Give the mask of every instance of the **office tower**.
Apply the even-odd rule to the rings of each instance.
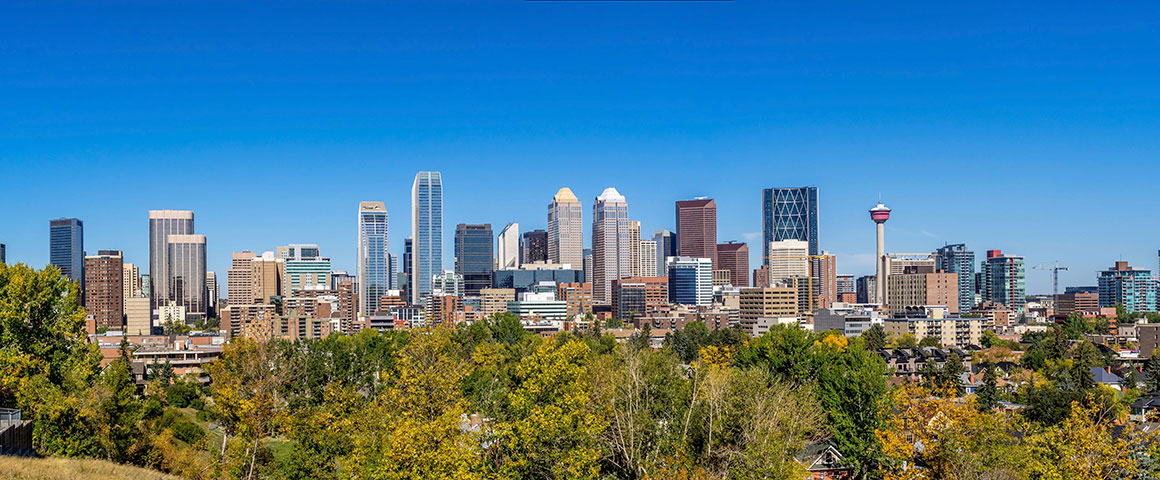
[[[359,203],[358,223],[359,233],[357,258],[358,302],[357,316],[369,317],[378,310],[380,298],[388,289],[388,250],[389,246],[388,225],[388,215],[384,202],[365,201]]]
[[[227,299],[229,305],[244,305],[254,303],[254,297],[252,277],[253,271],[253,261],[256,257],[255,253],[248,251],[232,253],[232,260],[231,267],[227,271]]]
[[[677,255],[681,256],[699,258],[709,258],[716,269],[717,267],[717,224],[716,205],[714,200],[709,198],[699,198],[692,200],[676,201]]]
[[[836,276],[837,287],[836,289],[839,296],[846,294],[856,294],[855,277],[851,274],[840,274]]]
[[[497,250],[496,269],[498,270],[519,268],[520,264],[519,237],[519,224],[515,222],[507,224],[501,231],[497,238]]]
[[[974,296],[975,256],[973,251],[968,250],[965,244],[953,244],[938,248],[935,253],[937,260],[936,268],[941,271],[958,274],[958,288],[959,312],[968,312],[974,305]]]
[[[309,289],[330,289],[331,260],[327,257],[322,257],[319,246],[312,244],[292,244],[284,247],[278,247],[279,255],[284,261],[286,287],[290,297],[294,292]],[[384,277],[389,283],[389,267]]]
[[[895,315],[903,313],[909,308],[931,306],[946,306],[949,313],[955,314],[960,313],[959,306],[958,273],[940,273],[915,273],[893,274],[889,276],[887,307],[890,314]]]
[[[837,299],[837,287],[836,256],[830,255],[827,251],[823,251],[820,255],[810,258],[811,272],[811,282],[815,291],[816,299],[813,303],[813,309],[830,308]]]
[[[463,277],[451,270],[445,270],[432,276],[432,292],[437,295],[462,297],[464,293]]]
[[[855,285],[856,289],[856,303],[867,304],[876,302],[877,294],[877,281],[875,275],[868,275],[857,277]]]
[[[744,288],[740,290],[740,318],[743,323],[750,323],[765,318],[793,318],[798,316],[798,301],[796,289],[788,287],[763,287],[759,288]]]
[[[574,283],[557,283],[557,299],[565,302],[567,307],[566,312],[568,318],[574,318],[578,315],[590,313],[593,311],[593,307],[591,283],[583,282],[578,282]]]
[[[613,318],[627,320],[642,316],[649,316],[667,306],[669,300],[668,281],[667,277],[657,277],[630,277],[613,281],[614,300],[613,305]]]
[[[592,249],[588,248],[583,250],[583,281],[591,284],[594,277],[593,271],[594,265]]]
[[[251,263],[252,268],[251,277],[253,297],[251,303],[273,303],[275,299],[287,296],[285,286],[285,260],[276,256],[274,252],[267,251],[253,259]]]
[[[170,292],[174,280],[166,270],[169,264],[167,238],[171,235],[191,235],[195,233],[194,224],[194,212],[186,210],[152,210],[148,212],[149,224],[149,266],[151,309],[156,309],[163,305],[167,305],[169,300],[174,297]]]
[[[773,241],[766,249],[767,254],[766,258],[767,264],[770,268],[770,282],[775,283],[796,277],[803,277],[809,275],[809,245],[806,241],[791,239]]]
[[[399,260],[396,255],[388,253],[388,290],[398,290],[400,289],[398,276]]]
[[[422,171],[416,175],[412,189],[412,237],[413,245],[412,272],[414,276],[411,282],[411,296],[413,304],[419,304],[420,297],[430,293],[432,276],[443,270],[443,235],[442,231],[443,213],[443,204],[442,185],[440,172]]]
[[[592,250],[593,257],[592,268],[593,297],[596,303],[608,305],[612,302],[612,281],[630,275],[630,238],[627,200],[614,188],[608,187],[595,200],[593,207]]]
[[[109,330],[122,330],[124,319],[124,300],[122,252],[115,250],[100,250],[98,254],[84,257],[84,265],[86,291],[84,297],[84,304],[85,312],[92,322],[95,328],[103,327]]]
[[[770,267],[767,265],[762,265],[758,268],[753,270],[752,279],[752,287],[765,288],[772,286],[773,282],[770,276],[771,274]]]
[[[166,237],[167,263],[165,270],[169,280],[166,290],[169,296],[165,299],[167,304],[185,308],[186,321],[205,317],[208,309],[206,282],[206,239],[205,235],[187,234],[172,234]]]
[[[639,251],[637,269],[638,276],[647,277],[652,277],[659,276],[657,260],[658,259],[656,242],[652,240],[645,240],[641,239],[639,242]]]
[[[140,278],[141,284],[141,294],[146,297],[152,299],[152,285],[151,276],[148,274],[141,274]]]
[[[717,253],[717,261],[714,265],[714,269],[729,271],[730,277],[730,284],[740,288],[749,286],[749,251],[746,243],[730,241],[730,242],[716,245]]]
[[[546,231],[541,229],[523,233],[522,252],[522,263],[548,262],[548,235]]]
[[[563,187],[557,192],[548,207],[548,255],[550,263],[569,264],[575,267],[583,265],[583,236],[581,203],[569,188]]]
[[[207,315],[212,317],[216,312],[218,299],[220,294],[215,272],[207,271],[206,276],[207,304]]]
[[[805,241],[808,245],[808,254],[815,255],[819,252],[818,232],[819,211],[817,187],[800,187],[798,188],[771,188],[763,190],[763,258],[768,261],[770,243],[787,239]]]
[[[403,290],[403,297],[409,301],[411,297],[410,293],[413,275],[412,269],[413,263],[413,242],[411,237],[407,237],[404,241],[404,251],[402,259],[403,277],[403,281],[400,290]]]
[[[1018,315],[1025,314],[1025,274],[1023,257],[1003,254],[1000,250],[989,250],[982,266],[982,300],[991,301],[1005,305]]]
[[[629,276],[641,276],[640,269],[641,262],[640,241],[640,221],[628,221],[629,234],[629,259],[630,263],[629,272]]]
[[[676,249],[676,237],[674,233],[663,229],[654,231],[653,240],[657,245],[657,255],[658,275],[663,276],[663,271],[667,262],[667,257],[677,256]]]
[[[152,316],[149,307],[150,299],[145,296],[138,296],[124,299],[124,309],[125,325],[124,330],[127,335],[147,335],[151,334],[152,326]]]
[[[6,245],[1,243],[0,244],[0,264],[6,264]]]
[[[340,327],[343,332],[350,334],[357,333],[358,329],[357,314],[357,310],[359,303],[357,283],[357,279],[346,272],[334,272],[331,277],[332,288],[338,300],[339,308]]]
[[[465,296],[479,296],[482,289],[491,288],[494,274],[494,260],[491,224],[467,224],[461,223],[456,226],[456,232],[454,240],[455,256],[455,272],[463,277]]]
[[[1151,270],[1130,267],[1126,261],[1117,261],[1113,267],[1100,272],[1098,279],[1098,307],[1112,307],[1121,303],[1129,313],[1155,311],[1157,299],[1156,284],[1151,275]]]
[[[1098,287],[1070,287],[1065,290],[1065,293],[1058,295],[1054,312],[1057,317],[1065,317],[1072,313],[1099,312],[1099,291]]]
[[[480,304],[481,314],[485,318],[498,313],[507,311],[507,303],[516,300],[516,290],[509,288],[485,288],[480,291]]]
[[[122,272],[123,299],[127,299],[142,296],[138,267],[131,263],[123,263]]]
[[[891,210],[880,202],[869,211],[871,219],[876,223],[876,284],[875,288],[876,296],[873,302],[884,306],[886,301],[887,281],[887,277],[889,273],[889,269],[886,265],[887,259],[885,252],[884,241],[884,225],[890,216]]]
[[[50,263],[60,269],[61,273],[72,281],[78,282],[83,294],[85,287],[84,264],[85,260],[83,236],[83,222],[75,218],[61,218],[50,221]]]
[[[712,280],[712,263],[710,259],[679,256],[668,259],[666,271],[668,278],[670,302],[677,304],[703,306],[711,305],[713,297]]]

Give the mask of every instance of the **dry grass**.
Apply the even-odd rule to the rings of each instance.
[[[179,478],[156,471],[111,463],[106,461],[87,459],[49,458],[24,458],[0,456],[0,477],[7,479],[22,480],[50,480],[65,479],[88,480],[137,479],[154,480],[175,480]]]

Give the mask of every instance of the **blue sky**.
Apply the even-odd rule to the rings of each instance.
[[[821,247],[837,254],[840,272],[871,273],[874,236],[866,211],[880,195],[895,212],[887,228],[888,252],[926,252],[946,242],[1025,255],[1029,266],[1061,260],[1063,285],[1092,285],[1097,271],[1120,259],[1155,270],[1157,262],[1156,186],[1160,173],[1160,11],[1154,3],[964,2],[823,3],[738,0],[733,2],[137,2],[7,2],[0,6],[0,243],[7,243],[9,262],[47,263],[48,219],[71,215],[86,221],[86,249],[123,249],[128,261],[147,264],[147,210],[167,208],[196,210],[198,232],[208,235],[210,268],[224,275],[232,250],[263,251],[285,243],[318,243],[340,269],[353,269],[358,200],[384,200],[390,213],[392,251],[399,253],[409,230],[409,190],[416,170],[441,170],[445,188],[445,264],[450,268],[454,224],[519,221],[525,229],[546,227],[546,203],[560,185],[573,188],[589,216],[592,200],[607,185],[620,189],[645,231],[673,227],[673,201],[704,194],[718,199],[719,240],[748,240],[758,264],[761,187],[812,185],[821,187]],[[1050,273],[1028,269],[1028,292],[1050,292]]]

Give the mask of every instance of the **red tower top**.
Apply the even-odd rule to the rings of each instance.
[[[889,219],[891,210],[880,202],[869,211],[871,219],[876,223],[885,223]]]

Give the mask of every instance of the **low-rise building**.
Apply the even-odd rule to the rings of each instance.
[[[982,318],[944,317],[935,310],[935,314],[928,317],[898,318],[884,319],[884,327],[888,335],[900,336],[910,334],[920,341],[925,338],[932,337],[937,339],[942,346],[965,348],[972,345],[979,346],[986,319]]]

